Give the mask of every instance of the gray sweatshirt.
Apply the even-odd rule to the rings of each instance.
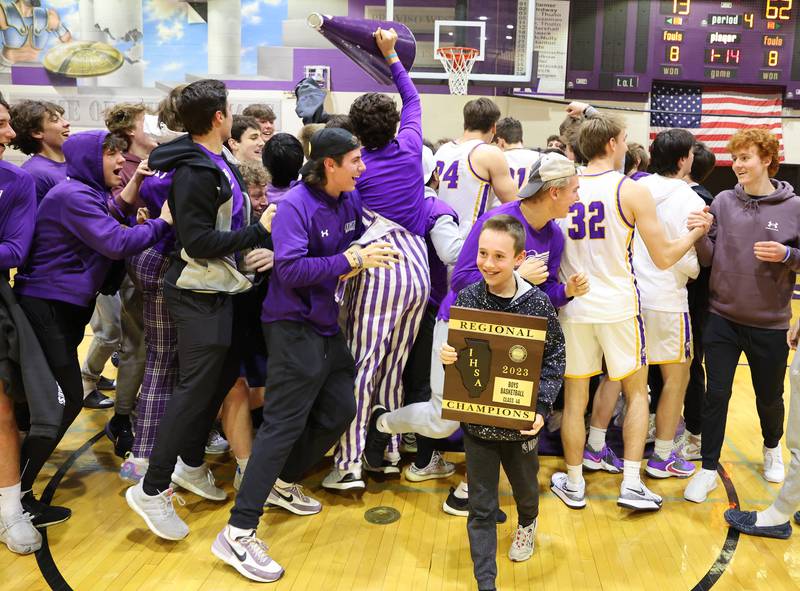
[[[746,194],[741,184],[730,190],[721,192],[714,200],[710,208],[715,220],[708,235],[695,244],[700,264],[705,267],[711,266],[710,291],[710,311],[731,321],[748,326],[769,329],[788,329],[791,317],[791,300],[795,283],[795,274],[800,268],[800,200],[789,183],[771,178],[775,191],[769,195],[753,197]],[[789,246],[789,256],[784,262],[761,262],[753,254],[753,244],[759,241],[774,241]]]

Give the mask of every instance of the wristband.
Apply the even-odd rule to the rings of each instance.
[[[784,263],[788,260],[791,254],[791,247],[787,246],[786,248],[787,248],[786,254],[782,260],[781,262]]]
[[[359,270],[363,269],[363,260],[359,252],[357,251],[353,251],[353,255],[355,256],[357,265],[356,269]]]
[[[398,54],[395,52],[393,52],[388,55],[384,57],[387,61],[394,58],[398,58]]]

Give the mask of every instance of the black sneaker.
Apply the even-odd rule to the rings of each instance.
[[[43,528],[63,522],[67,520],[71,517],[71,511],[69,508],[49,505],[38,500],[30,492],[22,496],[21,502],[24,512],[31,515],[33,526],[39,528]]]
[[[374,405],[368,426],[363,456],[366,470],[384,472],[383,466],[384,460],[384,452],[391,438],[391,435],[379,431],[377,427],[377,421],[380,416],[388,412],[384,406],[380,405]]]
[[[96,385],[97,390],[103,390],[107,391],[116,389],[116,381],[107,378],[101,375]]]
[[[115,351],[112,355],[111,357],[111,361],[112,365],[116,368],[118,368],[120,363],[120,355],[119,351]]]
[[[132,427],[129,419],[117,421],[111,420],[106,424],[104,431],[106,435],[114,444],[115,455],[121,458],[125,458],[126,454],[131,451],[134,439],[134,435],[132,431]]]
[[[444,512],[451,515],[467,517],[469,513],[468,506],[468,498],[460,498],[455,496],[455,488],[451,486],[449,494],[443,505]],[[505,523],[507,519],[507,515],[503,510],[498,508],[497,512],[496,521],[499,524]]]
[[[799,526],[800,524],[800,511],[797,511],[794,515],[794,520]]]
[[[114,407],[114,400],[103,394],[96,389],[84,398],[83,405],[84,408],[92,409],[107,410]]]

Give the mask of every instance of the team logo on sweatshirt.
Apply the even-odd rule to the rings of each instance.
[[[344,233],[355,232],[356,222],[355,220],[351,220],[346,223],[344,227]]]
[[[778,231],[778,222],[776,222],[769,220],[766,227],[767,230]]]
[[[328,237],[329,233],[328,229],[325,229],[320,232],[322,238],[327,237]]]
[[[542,261],[543,263],[548,264],[549,260],[549,251],[545,251],[540,253],[533,249],[531,249],[526,251],[526,260],[531,259],[537,259]]]

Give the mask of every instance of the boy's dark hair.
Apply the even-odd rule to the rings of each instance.
[[[1,106],[5,107],[10,113],[10,106],[3,96],[2,92],[0,92],[0,106]]]
[[[704,143],[700,142],[696,142],[693,149],[694,157],[693,163],[690,175],[692,180],[701,185],[708,177],[715,168],[716,158],[714,154],[708,149]]]
[[[264,121],[275,122],[276,116],[272,108],[265,104],[251,104],[242,111],[242,115],[252,117],[259,121]]]
[[[349,119],[352,126],[354,135],[358,137],[365,149],[374,149],[383,147],[395,137],[397,126],[400,120],[400,115],[392,98],[382,93],[367,93],[358,97],[351,106],[349,112]]]
[[[679,173],[679,160],[691,154],[695,141],[694,137],[688,130],[676,128],[666,130],[658,133],[650,147],[650,164],[648,168],[649,172],[666,176],[671,176]]]
[[[212,125],[216,112],[226,113],[228,105],[226,84],[218,80],[210,79],[204,79],[188,84],[181,92],[178,101],[178,113],[185,129],[190,135],[196,136],[206,134],[212,129]]]
[[[487,230],[491,230],[506,233],[512,237],[514,244],[514,256],[525,250],[526,237],[524,228],[517,218],[507,214],[501,214],[490,218],[485,221],[481,228],[481,233]]]
[[[650,154],[643,145],[635,142],[630,142],[625,156],[624,171],[626,175],[636,167],[638,171],[644,171],[648,170],[650,163]]]
[[[354,128],[349,116],[344,114],[334,114],[329,116],[325,124],[325,128],[339,128],[344,129],[354,135],[356,135]]]
[[[25,100],[10,108],[11,123],[17,137],[11,141],[11,145],[25,154],[30,155],[36,154],[42,150],[42,140],[32,137],[33,133],[43,131],[43,124],[46,117],[61,117],[64,113],[64,109],[59,105],[46,101]]]
[[[323,188],[326,184],[327,181],[325,173],[324,162],[326,158],[332,158],[338,166],[342,166],[343,161],[346,154],[342,154],[337,156],[331,156],[314,160],[309,160],[307,168],[305,166],[303,171],[302,180],[307,184],[311,185],[318,188]]]
[[[112,133],[108,133],[104,139],[102,145],[103,153],[111,153],[124,152],[128,150],[128,145],[129,143],[127,139],[119,135]]]
[[[277,187],[288,187],[290,183],[298,178],[299,171],[303,164],[304,156],[302,144],[297,138],[287,133],[278,133],[273,136],[271,140],[267,142],[262,152],[262,163],[272,176],[272,184]]]
[[[558,141],[562,143],[563,143],[563,140],[560,135],[553,134],[553,135],[548,136],[547,140],[546,141],[546,145],[553,141]]]
[[[158,121],[159,125],[164,124],[170,131],[181,132],[186,131],[181,120],[178,112],[180,95],[183,90],[187,85],[181,84],[173,88],[167,96],[159,103],[158,110]]]
[[[260,126],[257,120],[253,116],[238,115],[234,115],[231,130],[231,139],[240,142],[242,136],[247,129],[254,129],[260,133]]]
[[[490,132],[499,119],[501,114],[499,109],[495,103],[490,99],[483,97],[469,101],[466,103],[463,109],[464,131],[478,131],[484,133]]]
[[[496,125],[496,129],[495,133],[496,137],[501,138],[508,144],[515,144],[523,141],[523,130],[520,121],[512,117],[506,117],[499,120]]]

